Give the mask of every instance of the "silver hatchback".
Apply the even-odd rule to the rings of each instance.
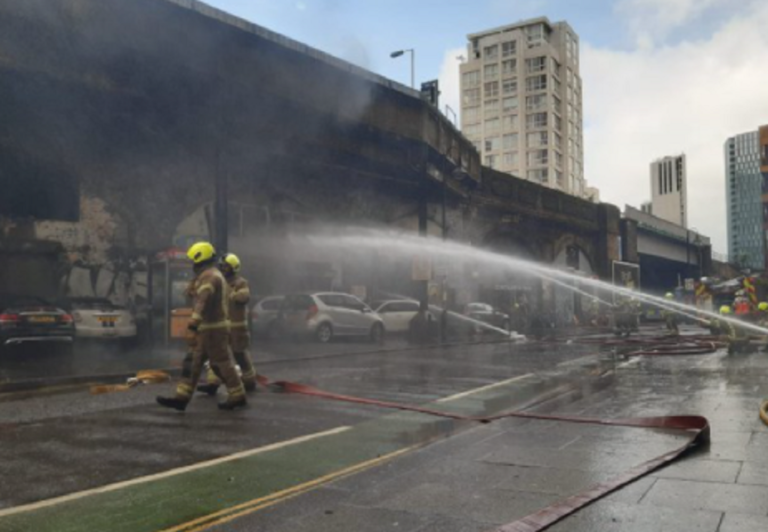
[[[349,294],[332,292],[318,292],[306,294],[294,294],[285,296],[281,309],[281,330],[286,334],[294,336],[312,336],[322,343],[326,343],[335,337],[350,336],[368,337],[372,342],[379,343],[383,341],[385,327],[382,318],[360,299]]]

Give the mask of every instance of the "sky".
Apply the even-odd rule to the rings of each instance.
[[[729,136],[757,129],[768,122],[768,2],[762,0],[479,0],[229,0],[205,0],[209,4],[404,84],[410,84],[410,61],[407,55],[393,60],[388,54],[393,51],[412,47],[416,52],[416,83],[439,78],[442,103],[459,112],[459,56],[466,54],[466,35],[536,16],[547,16],[552,21],[566,20],[580,36],[584,103],[585,176],[589,184],[600,188],[602,202],[637,206],[650,198],[649,164],[658,157],[686,153],[688,168],[689,226],[712,238],[715,252],[727,252],[725,195],[724,144]]]

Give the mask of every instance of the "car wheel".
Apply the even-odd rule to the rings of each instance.
[[[328,323],[321,323],[317,328],[315,334],[316,339],[321,343],[326,343],[330,342],[333,337],[333,331],[332,326]]]
[[[370,333],[370,340],[372,343],[379,344],[383,343],[384,337],[384,329],[383,325],[379,323],[375,323],[371,328]]]

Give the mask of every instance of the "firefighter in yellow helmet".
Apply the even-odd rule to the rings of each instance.
[[[728,345],[728,354],[747,352],[751,350],[750,339],[745,330],[729,321],[719,319],[720,331],[720,336]],[[731,307],[727,305],[723,305],[720,309],[720,315],[724,317],[733,317]]]
[[[229,307],[230,329],[229,344],[235,359],[242,372],[242,380],[246,391],[253,391],[256,387],[256,373],[248,350],[250,346],[249,319],[249,311],[250,293],[248,281],[240,275],[241,263],[239,259],[235,254],[229,253],[223,257],[219,267],[229,286]],[[221,383],[221,379],[215,372],[212,365],[207,373],[207,384],[198,386],[197,390],[211,395],[215,395]]]
[[[665,308],[662,312],[662,316],[664,317],[667,331],[668,334],[674,336],[679,336],[679,329],[677,317],[677,313],[673,310]],[[665,299],[669,301],[674,301],[674,294],[670,292],[665,294]]]
[[[245,389],[237,372],[228,347],[229,326],[228,311],[228,286],[223,276],[217,267],[215,250],[209,242],[199,242],[190,247],[187,254],[192,262],[196,277],[191,287],[194,301],[193,312],[188,325],[188,342],[192,350],[190,363],[185,366],[174,397],[157,397],[157,401],[160,405],[182,411],[186,409],[201,375],[205,361],[209,360],[226,385],[228,393],[227,401],[219,404],[221,410],[231,410],[246,405]]]

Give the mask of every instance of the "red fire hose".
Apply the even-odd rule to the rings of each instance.
[[[710,432],[709,424],[706,418],[699,416],[680,416],[610,419],[591,418],[575,416],[562,416],[530,413],[522,411],[513,411],[487,417],[467,416],[418,406],[351,396],[327,391],[303,384],[285,381],[273,382],[261,375],[257,377],[259,384],[278,388],[286,392],[312,396],[333,400],[415,412],[452,419],[488,423],[505,418],[518,418],[601,425],[679,430],[688,433],[689,438],[682,446],[630,469],[613,479],[598,484],[578,494],[555,503],[524,518],[498,528],[495,532],[539,532],[588,505],[632,482],[675,460],[690,448],[708,441]]]

